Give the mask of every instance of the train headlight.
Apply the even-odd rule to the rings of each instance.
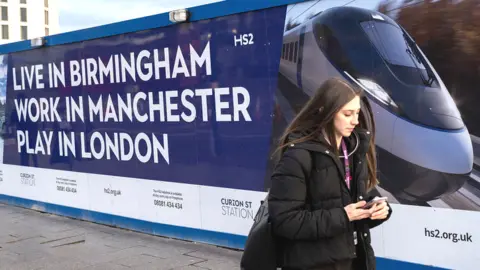
[[[398,108],[397,104],[393,101],[389,95],[381,86],[374,82],[366,79],[358,79],[358,80],[365,90],[368,92],[378,100],[386,105],[389,105]]]
[[[367,79],[356,79],[348,73],[349,72],[344,71],[345,74],[357,84],[373,96],[379,101],[385,104],[386,105],[394,107],[396,109],[398,109],[398,105],[393,101],[389,95],[381,86],[374,82]]]

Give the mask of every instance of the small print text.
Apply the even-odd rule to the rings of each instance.
[[[60,191],[66,192],[77,193],[77,189],[76,188],[68,187],[61,186],[57,186],[57,190]]]
[[[154,200],[154,204],[155,206],[164,207],[180,209],[184,208],[183,207],[182,203],[177,203],[168,201],[158,200]]]
[[[473,242],[471,233],[466,232],[468,233],[458,234],[460,233],[442,232],[437,229],[431,229],[425,228],[424,230],[426,238],[427,237],[450,240],[455,243],[460,242]]]

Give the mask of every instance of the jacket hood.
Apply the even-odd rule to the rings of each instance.
[[[348,157],[354,154],[358,154],[362,155],[367,153],[371,137],[371,133],[367,130],[360,128],[355,128],[350,137],[343,137],[347,146]],[[308,141],[297,143],[290,143],[298,139],[307,135],[307,132],[300,133],[293,133],[288,137],[288,141],[290,144],[290,147],[302,148],[308,150],[317,152],[321,152],[329,154],[331,150],[331,147],[324,137],[320,135],[313,139]],[[339,151],[341,156],[339,157],[344,158],[343,151]]]

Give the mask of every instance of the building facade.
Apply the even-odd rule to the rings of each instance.
[[[59,17],[58,0],[0,0],[0,44],[2,44],[40,37],[54,34],[59,32]]]

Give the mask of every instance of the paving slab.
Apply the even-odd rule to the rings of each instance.
[[[238,269],[242,252],[204,244],[166,238],[131,231],[31,210],[0,203],[0,270],[39,270],[47,269],[55,270],[80,269],[84,270],[135,269],[147,270],[151,269],[172,270]]]

